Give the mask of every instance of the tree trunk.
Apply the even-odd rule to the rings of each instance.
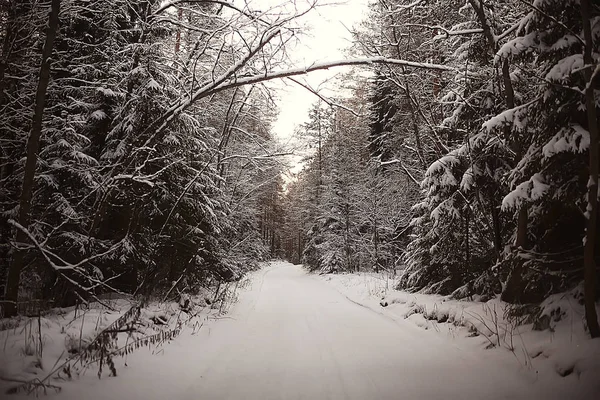
[[[523,289],[523,275],[524,269],[522,260],[516,259],[513,264],[501,295],[501,300],[512,303],[520,303]],[[516,238],[514,244],[515,249],[525,249],[528,245],[527,241],[528,225],[528,208],[526,204],[522,204],[518,212]],[[502,75],[504,88],[504,92],[507,109],[511,109],[515,107],[515,96],[510,74],[509,62],[506,58],[502,64]],[[518,138],[514,138],[511,146],[515,155],[513,164],[517,165],[522,156],[521,146],[519,142]],[[510,137],[510,132],[507,132],[507,137]]]
[[[518,214],[517,223],[517,229],[515,245],[516,248],[526,248],[527,244],[528,214],[527,205],[523,204]],[[512,109],[516,106],[513,85],[510,76],[509,63],[507,59],[504,59],[502,66],[502,72],[506,104],[508,109]],[[511,147],[515,155],[514,162],[515,166],[520,160],[522,156],[521,146],[518,139],[514,139]]]
[[[32,30],[24,23],[31,14],[32,2],[25,0],[17,0],[4,3],[0,8],[4,18],[1,23],[2,29],[1,35],[4,39],[2,46],[0,61],[0,109],[5,109],[10,103],[5,95],[6,87],[14,85],[18,77],[11,77],[12,73],[11,69],[18,70],[30,44],[25,38],[31,35]],[[4,191],[4,195],[10,197],[12,207],[16,201],[13,190],[5,179],[13,174],[18,157],[9,144],[15,137],[16,133],[11,131],[4,123],[0,128],[0,137],[7,141],[0,143],[0,185],[7,184],[7,186],[0,187],[0,191]],[[11,227],[8,223],[8,216],[0,216],[0,293],[5,294],[5,285],[11,257],[11,248],[9,244],[13,236]],[[17,114],[22,114],[27,106],[22,102],[18,102],[19,111],[15,110]],[[14,45],[19,42],[19,46]]]
[[[375,264],[375,272],[379,272],[380,267],[379,260],[379,242],[377,213],[376,203],[374,209],[373,231],[374,252]]]
[[[521,303],[522,298],[523,280],[523,273],[524,269],[522,260],[516,259],[518,260],[513,260],[512,268],[508,276],[501,294],[501,300],[510,303]],[[528,210],[527,206],[523,205],[518,212],[518,217],[516,237],[514,245],[516,249],[522,248],[523,249],[527,248],[527,236],[528,214]]]
[[[347,270],[351,271],[353,269],[352,266],[351,255],[349,231],[350,226],[349,215],[349,206],[347,202],[344,206],[345,220],[345,234],[344,238],[345,244],[345,251],[347,267]]]
[[[468,205],[468,203],[465,207],[465,259],[466,267],[469,268],[470,266],[470,261],[471,257],[470,250],[470,240],[469,242],[470,231],[469,227],[470,221],[470,209]]]
[[[518,223],[516,235],[515,246],[517,248],[527,248],[527,236],[528,214],[528,209],[526,205],[522,205],[521,209],[519,210],[518,217]]]
[[[318,112],[317,116],[318,128],[318,175],[317,187],[316,196],[316,202],[317,208],[320,204],[320,194],[322,183],[322,140],[321,117],[321,104],[319,101],[318,106]]]
[[[500,259],[502,252],[501,221],[499,207],[492,203],[491,212],[493,228],[493,237],[494,249],[496,254],[496,258]]]
[[[483,2],[480,0],[469,0],[472,7],[475,11],[477,15],[483,31],[483,34],[488,42],[489,48],[493,57],[497,49],[497,44],[494,35],[485,15],[485,12]]]
[[[275,235],[273,231],[271,231],[270,241],[271,255],[273,258],[275,255]]]
[[[302,230],[300,229],[298,229],[298,258],[297,263],[300,264],[302,259],[303,248],[302,243]]]
[[[32,195],[39,145],[42,129],[43,116],[45,105],[47,87],[50,79],[50,59],[58,26],[59,18],[60,0],[52,0],[48,26],[45,43],[43,48],[41,64],[31,131],[27,144],[27,155],[23,181],[19,204],[18,223],[27,228],[29,221]],[[24,260],[24,251],[17,251],[11,264],[8,273],[5,291],[5,317],[10,317],[16,315],[17,309],[17,303],[20,275]],[[15,239],[17,243],[27,241],[26,235],[21,231],[17,229]]]
[[[181,28],[180,24],[177,28],[176,36],[175,49],[174,48],[175,53],[179,53],[180,49],[181,39]],[[178,19],[179,23],[181,23],[183,14],[183,10],[180,6],[178,9]]]
[[[410,91],[406,72],[404,67],[402,67],[402,73],[404,76],[404,87],[401,87],[403,90],[406,97],[411,115],[416,148],[417,148],[417,153],[423,169],[426,170],[428,166],[425,159],[423,148],[421,140],[417,114]],[[401,57],[402,51],[399,46],[400,40],[399,40],[394,19],[391,17],[393,39],[396,44],[395,47],[397,57]]]
[[[405,84],[404,90],[408,103],[412,122],[416,148],[417,148],[417,154],[421,162],[424,171],[428,169],[428,165],[425,159],[423,148],[421,140],[418,122],[418,118],[410,91],[409,90],[409,85],[408,80],[405,75]],[[403,67],[402,70],[404,75],[406,70]],[[400,58],[400,54],[398,51],[398,55]]]
[[[592,338],[600,337],[600,328],[595,307],[597,276],[594,255],[597,238],[597,222],[599,158],[599,138],[597,113],[595,105],[593,77],[591,67],[595,65],[592,57],[593,41],[589,17],[592,12],[590,0],[581,0],[581,11],[585,43],[584,62],[587,67],[584,71],[588,88],[585,93],[588,124],[588,129],[590,137],[589,161],[588,201],[587,212],[587,223],[584,250],[584,298],[586,322]]]

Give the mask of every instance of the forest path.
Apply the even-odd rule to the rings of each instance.
[[[453,345],[452,339],[442,335],[428,334],[410,322],[395,322],[373,311],[352,302],[318,277],[307,274],[301,267],[283,262],[277,262],[256,274],[249,287],[241,291],[239,301],[227,316],[201,329],[197,335],[185,335],[164,348],[164,355],[132,358],[120,377],[93,382],[89,385],[74,385],[66,390],[67,397],[93,399],[163,399],[176,400],[227,399],[307,399],[311,400],[328,399],[533,399],[542,398],[541,387],[520,371],[516,362],[501,362],[479,349],[462,350]],[[559,393],[543,393],[543,399],[560,398]]]

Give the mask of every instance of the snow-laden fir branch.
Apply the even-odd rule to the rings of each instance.
[[[585,42],[582,38],[566,25],[555,17],[549,14],[544,11],[534,3],[531,3],[525,0],[518,0],[522,3],[526,5],[534,10],[543,16],[553,21],[554,23],[573,35],[581,44],[585,46]]]
[[[490,131],[496,128],[504,123],[513,123],[517,112],[527,108],[535,104],[544,98],[540,96],[529,102],[515,107],[504,111],[501,113],[489,119],[483,123],[482,128],[488,131]]]

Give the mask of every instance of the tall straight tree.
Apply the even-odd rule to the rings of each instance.
[[[587,223],[584,248],[585,290],[585,313],[587,325],[592,338],[600,337],[600,327],[595,306],[597,278],[595,255],[595,248],[597,247],[598,187],[599,163],[600,162],[599,147],[598,117],[596,107],[594,79],[600,70],[600,64],[594,61],[592,54],[594,49],[593,40],[594,42],[590,21],[590,16],[592,12],[591,0],[581,0],[581,12],[585,45],[584,49],[585,77],[585,94],[586,112],[590,139],[589,156],[589,173],[586,214]]]
[[[42,125],[46,99],[46,93],[50,79],[51,57],[58,26],[61,0],[52,0],[42,57],[39,73],[31,131],[27,143],[27,156],[19,204],[19,213],[18,220],[19,224],[25,227],[28,225],[30,208],[40,140],[42,132]],[[5,290],[5,317],[15,316],[17,310],[17,301],[21,269],[23,265],[24,254],[21,250],[16,252],[9,270]],[[17,229],[15,239],[17,245],[28,240],[23,231]]]

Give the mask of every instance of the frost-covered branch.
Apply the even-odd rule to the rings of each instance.
[[[181,100],[167,110],[164,115],[150,124],[146,131],[154,131],[143,145],[148,147],[156,137],[169,126],[173,119],[186,110],[197,101],[213,94],[234,88],[277,79],[303,75],[316,71],[346,66],[366,66],[378,64],[385,64],[447,72],[455,72],[456,68],[442,64],[415,62],[406,60],[383,57],[384,56],[337,60],[314,63],[310,66],[277,71],[265,71],[261,73],[242,77],[238,77],[236,73],[242,69],[254,56],[274,38],[280,34],[280,29],[276,27],[265,33],[259,43],[253,48],[240,60],[218,77],[207,82],[186,100]]]
[[[384,161],[379,163],[380,166],[392,165],[399,164],[401,168],[408,177],[418,186],[420,186],[420,182],[413,176],[401,160],[397,159],[392,159],[394,160]]]
[[[255,13],[240,8],[228,1],[222,0],[171,0],[167,1],[156,10],[154,11],[153,16],[157,16],[161,14],[170,8],[184,4],[214,4],[231,9],[253,20],[256,20],[266,24],[269,22],[259,18],[260,13]]]
[[[219,161],[222,163],[232,159],[236,159],[259,160],[266,160],[278,157],[288,156],[290,155],[294,155],[294,153],[286,152],[282,152],[284,153],[262,154],[264,155],[252,156],[240,154],[231,155],[223,158]]]
[[[31,233],[30,231],[14,220],[10,219],[8,223],[13,226],[25,235],[41,253],[43,257],[52,269],[56,271],[63,278],[77,288],[88,294],[95,300],[109,308],[112,309],[109,305],[105,304],[91,292],[97,287],[102,286],[106,287],[115,292],[119,291],[107,285],[107,282],[119,276],[115,276],[103,281],[96,279],[80,267],[94,260],[108,255],[118,248],[118,244],[112,246],[104,252],[86,258],[74,264],[68,263],[59,256],[47,249],[43,247]],[[85,287],[74,279],[65,274],[66,271],[73,271],[85,279],[95,283],[89,287]],[[56,259],[63,263],[63,265],[59,265],[54,262],[51,257]]]
[[[485,32],[480,28],[467,29],[457,30],[451,30],[444,27],[440,25],[434,25],[436,26],[431,25],[412,23],[408,23],[403,25],[409,27],[416,27],[423,28],[436,31],[442,31],[445,37],[454,36],[463,36],[475,34],[479,34]]]
[[[280,27],[274,27],[264,32],[258,44],[249,50],[246,55],[234,64],[218,77],[210,79],[201,84],[201,87],[186,100],[181,100],[176,104],[171,107],[158,119],[151,123],[146,132],[154,130],[154,132],[146,141],[144,146],[149,146],[157,135],[161,133],[170,123],[176,117],[191,106],[194,102],[211,94],[223,90],[214,90],[221,86],[239,71],[262,49],[273,39],[281,33]]]
[[[319,91],[312,88],[311,86],[304,84],[298,80],[291,77],[287,78],[288,79],[312,93],[324,102],[331,107],[331,106],[345,110],[357,117],[361,116],[357,112],[350,108],[338,102],[336,102],[322,95]]]

